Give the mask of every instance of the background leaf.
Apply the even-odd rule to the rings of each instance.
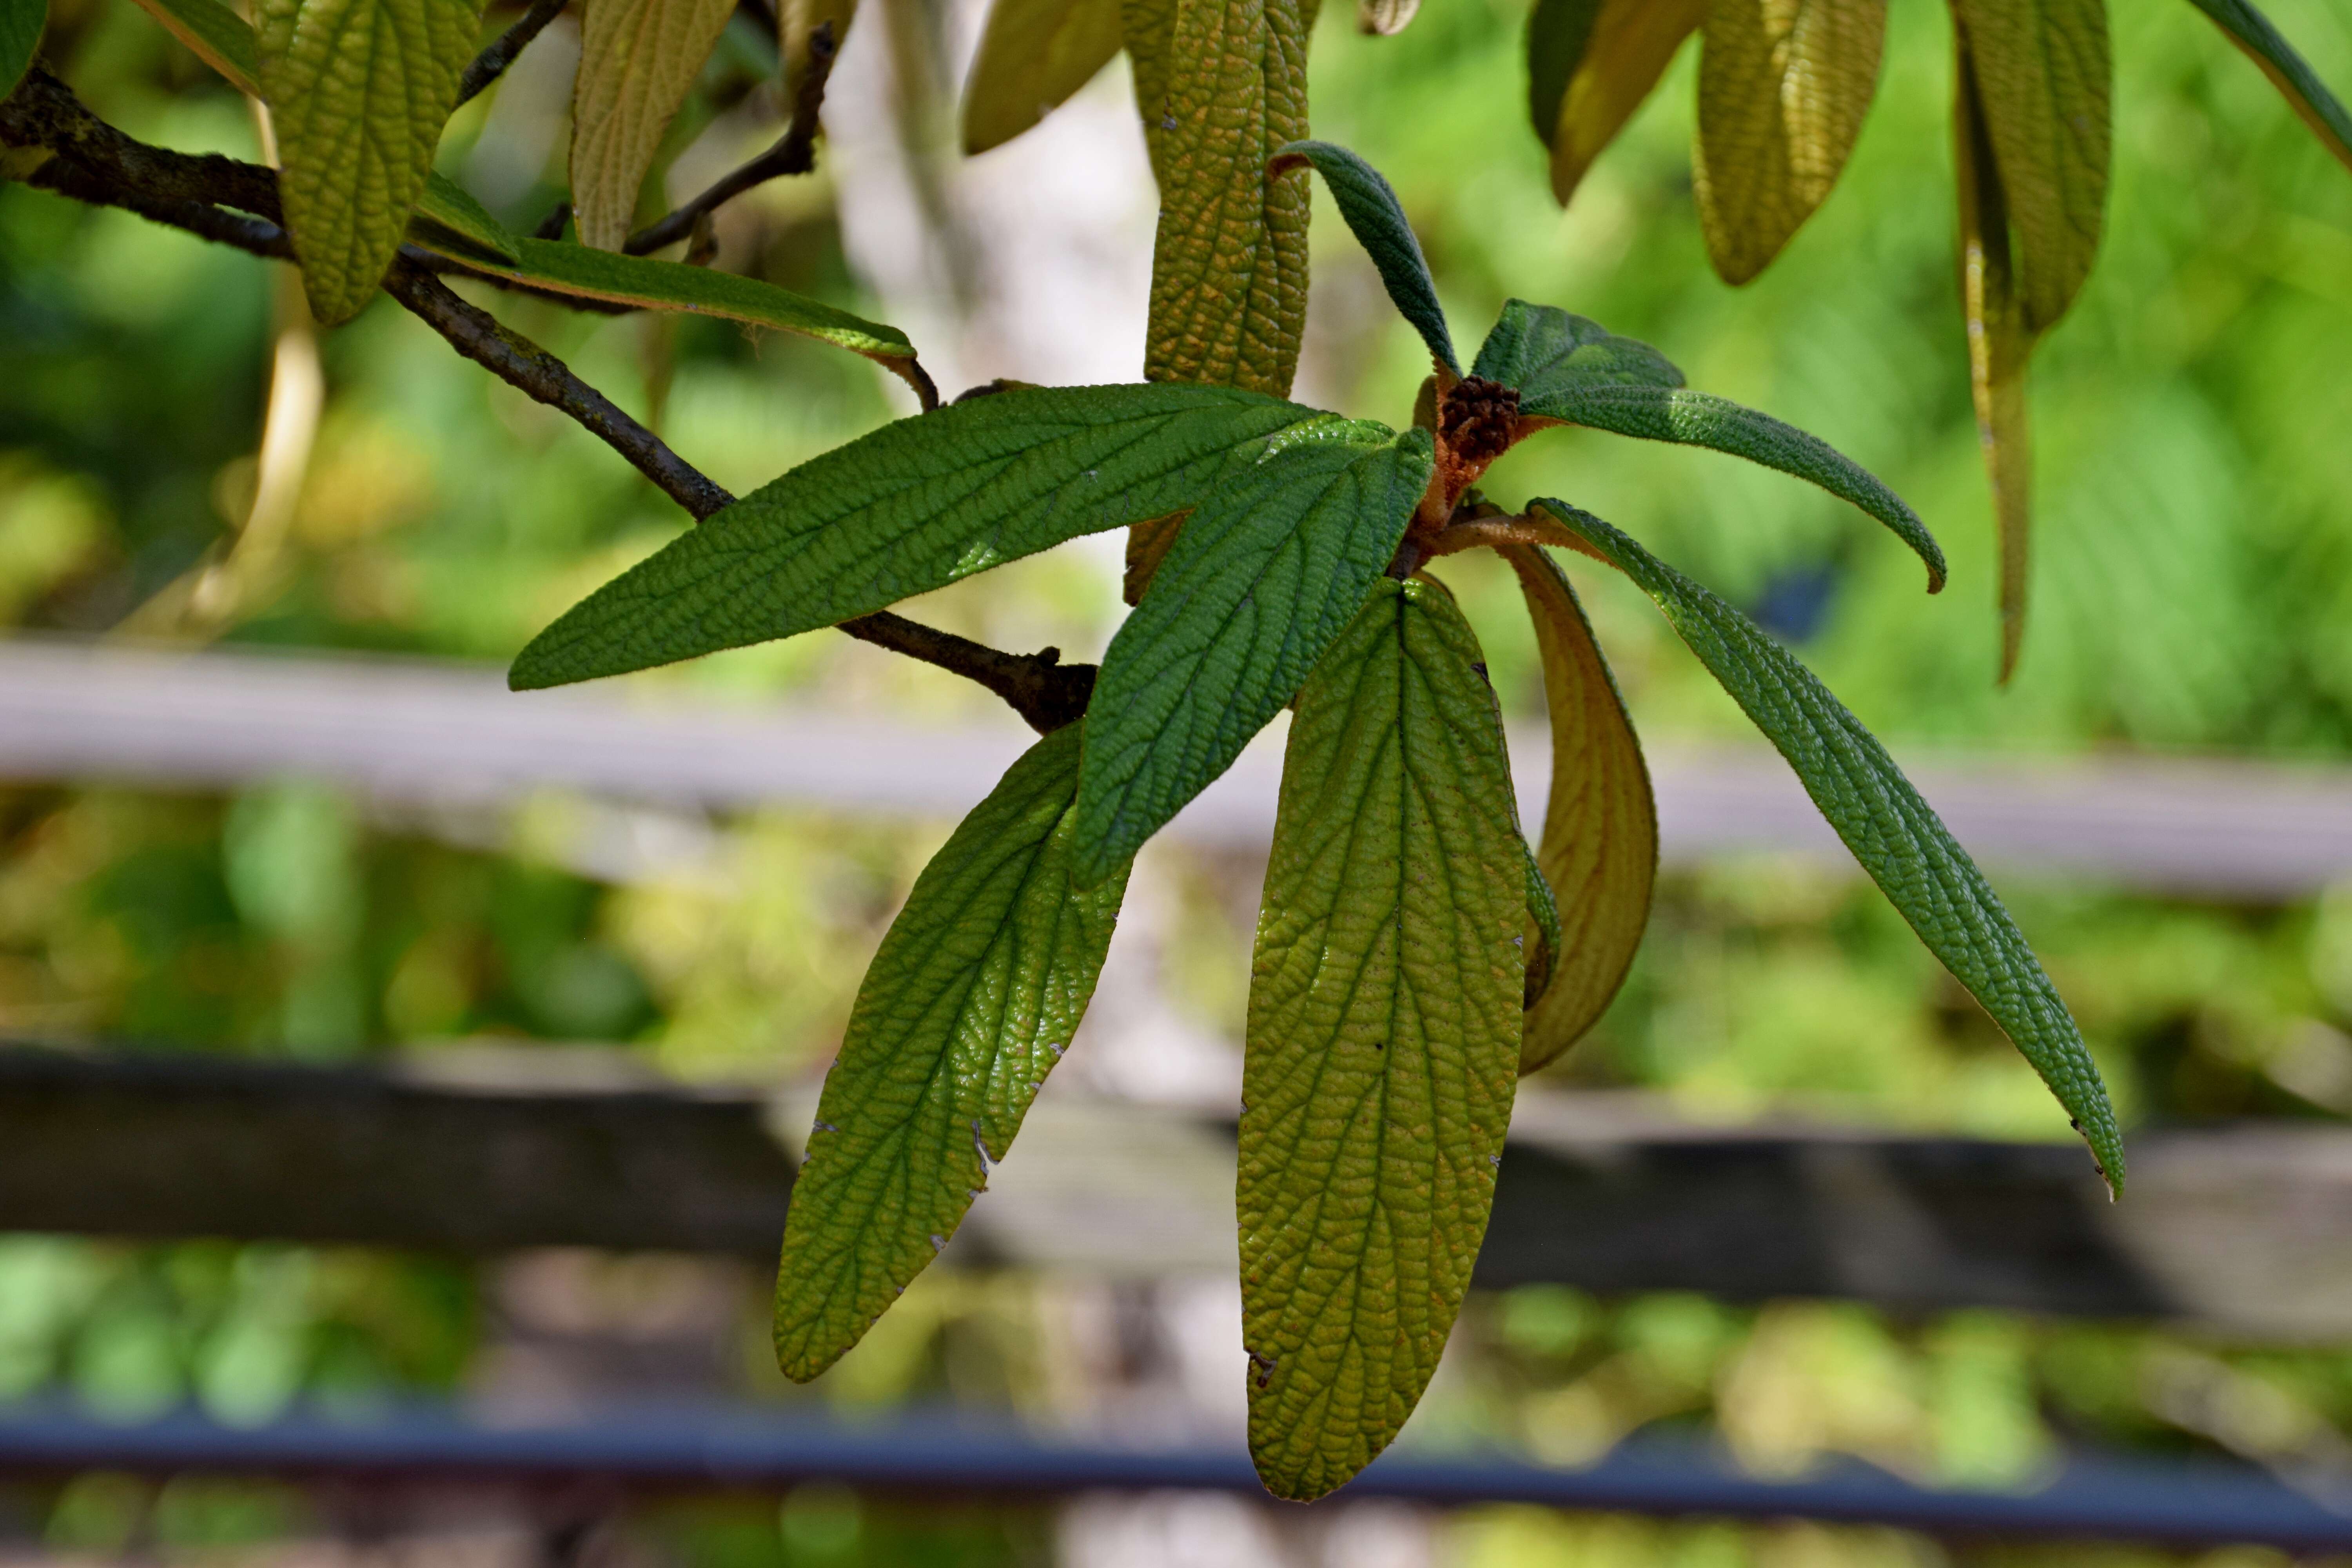
[[[2120,1134],[2096,1066],[2067,1009],[1997,895],[1879,743],[1809,670],[1735,608],[1650,555],[1637,542],[1602,521],[1557,500],[1531,502],[1585,538],[1655,600],[1685,642],[1790,763],[1819,809],[1921,940],[2005,1031],[2073,1118],[2112,1187],[2119,1193],[2126,1174]]]
[[[1874,94],[1885,31],[1885,0],[1713,0],[1706,16],[1699,79],[1698,132],[1694,153],[1694,185],[1710,258],[1726,282],[1745,283],[1761,272],[1829,194],[1847,161]]]
[[[1459,375],[1459,365],[1423,253],[1393,191],[1378,171],[1349,150],[1327,142],[1305,140],[1285,145],[1268,165],[1269,176],[1309,163],[1322,174],[1346,223],[1377,267],[1390,298],[1423,340],[1435,362]]]
[[[1519,577],[1537,635],[1553,748],[1551,781],[1537,862],[1552,892],[1561,929],[1549,984],[1529,1006],[1521,1048],[1520,1072],[1533,1072],[1563,1054],[1596,1023],[1622,985],[1646,929],[1657,865],[1657,826],[1651,781],[1630,719],[1570,582],[1556,563],[1538,547],[1514,544],[1500,550]]]
[[[1392,1440],[1426,1386],[1455,1318],[1485,1231],[1514,1092],[1522,997],[1523,860],[1500,722],[1474,636],[1442,590],[1384,579],[1301,691],[1289,741],[1250,989],[1237,1192],[1252,1451],[1261,1478],[1277,1496],[1307,1500],[1346,1482]]]
[[[138,0],[139,4],[171,33],[243,92],[259,94],[256,44],[252,26],[218,0]]]
[[[835,624],[1081,535],[1164,514],[1200,501],[1237,446],[1306,421],[1333,417],[1232,388],[1139,384],[1092,388],[1017,388],[893,423],[813,459],[722,510],[569,611],[521,651],[509,676],[519,690],[648,668]]]
[[[29,67],[38,48],[47,23],[47,0],[0,0],[0,98],[13,91]]]
[[[1037,742],[961,825],[923,872],[863,981],[839,1056],[827,1073],[807,1154],[792,1193],[777,1286],[774,1334],[779,1364],[790,1377],[808,1382],[838,1360],[947,1243],[1010,1145],[1036,1091],[1070,1041],[1097,981],[1126,884],[1127,868],[1088,889],[1074,884],[1068,862],[1082,726],[1070,725]]]
[[[458,79],[474,51],[480,16],[479,0],[257,0],[255,29],[261,95],[271,110],[280,162],[280,195],[312,311],[325,324],[349,320],[371,300],[402,241],[412,211],[423,192],[442,129],[455,102]]]
[[[732,0],[586,0],[572,101],[572,132],[569,166],[575,222],[583,245],[618,252],[632,231],[640,188],[671,121],[700,71],[733,9]]]
[[[2190,0],[2230,37],[2261,68],[2331,153],[2352,169],[2352,116],[2301,56],[2261,11],[2241,0]]]
[[[1421,0],[1358,0],[1356,11],[1358,31],[1367,36],[1393,36],[1402,31],[1417,14]]]
[[[1107,876],[1231,763],[1246,743],[1290,699],[1389,565],[1434,466],[1432,439],[1421,430],[1394,435],[1382,426],[1325,416],[1241,450],[1208,488],[1143,598],[1108,646],[1096,686],[1078,802],[1080,876]]]
[[[994,0],[962,94],[961,132],[964,153],[975,156],[1021,134],[1087,84],[1118,51],[1124,35],[1118,0]]]
[[[1550,151],[1551,185],[1559,203],[1568,204],[1590,166],[1654,88],[1685,39],[1699,26],[1706,13],[1707,0],[1538,0],[1530,18],[1528,43],[1530,115],[1537,135]]]

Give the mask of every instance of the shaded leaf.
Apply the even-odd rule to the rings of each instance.
[[[1390,298],[1423,340],[1435,362],[1459,376],[1459,365],[1423,253],[1393,191],[1379,172],[1349,151],[1328,142],[1307,141],[1286,144],[1268,164],[1269,176],[1310,164],[1323,176],[1346,223],[1377,267]]]
[[[1614,527],[1560,501],[1531,502],[1584,538],[1654,599],[1683,639],[1790,763],[1817,807],[1926,944],[2002,1028],[2070,1113],[2112,1186],[2119,1192],[2126,1173],[2120,1135],[2095,1062],[2060,997],[1996,894],[1878,742],[1806,668],[1735,608],[1657,560]]]
[[[964,89],[961,108],[961,135],[965,153],[975,155],[1017,137],[1084,87],[1118,54],[1123,37],[1119,0],[994,0]]]
[[[1527,912],[1531,929],[1527,947],[1523,1010],[1531,1009],[1550,984],[1564,942],[1558,903],[1532,848],[1520,839],[1524,865]],[[1523,1037],[1522,1074],[1526,1073]]]
[[[1713,0],[1706,16],[1699,80],[1698,132],[1694,158],[1694,185],[1710,258],[1725,281],[1742,284],[1759,273],[1827,196],[1846,163],[1874,96],[1884,44],[1886,0]]]
[[[1557,309],[1508,300],[1471,373],[1517,389],[1523,426],[1564,423],[1728,453],[1809,481],[1853,503],[1884,523],[1919,555],[1927,567],[1930,592],[1941,590],[1947,571],[1940,549],[1910,507],[1873,475],[1815,437],[1726,399],[1685,389],[1680,371],[1647,344],[1610,334],[1596,323]]]
[[[1549,984],[1528,1004],[1519,1069],[1530,1073],[1562,1055],[1596,1024],[1623,983],[1645,931],[1656,874],[1658,833],[1651,780],[1630,719],[1570,582],[1554,560],[1535,545],[1509,544],[1499,549],[1519,577],[1536,634],[1543,672],[1553,751],[1551,778],[1538,863],[1556,901],[1559,931]]]
[[[1278,1496],[1307,1500],[1346,1482],[1391,1441],[1426,1387],[1458,1310],[1486,1227],[1515,1088],[1523,984],[1525,881],[1502,730],[1474,637],[1447,595],[1427,584],[1383,581],[1301,690],[1289,740],[1250,991],[1237,1187],[1252,1453],[1262,1479]]]
[[[834,625],[1088,532],[1118,527],[1198,503],[1239,445],[1327,415],[1229,388],[1145,384],[1086,388],[1017,388],[893,423],[813,459],[726,508],[569,611],[522,651],[509,675],[518,690],[639,669]]]
[[[1068,865],[1081,726],[1070,725],[1037,742],[961,825],[923,872],[862,982],[840,1054],[827,1074],[806,1156],[792,1193],[777,1285],[773,1337],[781,1368],[799,1382],[815,1378],[849,1349],[951,1237],[1011,1143],[1037,1089],[1071,1039],[1096,984],[1125,889],[1126,868],[1089,889],[1074,884]]]
[[[180,41],[244,93],[258,95],[258,69],[253,29],[244,19],[217,0],[137,0],[142,6]]]
[[[2229,36],[2262,69],[2298,114],[2336,157],[2352,169],[2352,115],[2263,13],[2242,0],[2190,0]]]
[[[1657,84],[1685,39],[1702,24],[1709,0],[1537,0],[1528,28],[1529,110],[1536,134],[1550,151],[1551,183],[1558,200],[1566,205],[1593,162]]]
[[[608,251],[620,251],[633,228],[640,188],[665,134],[733,10],[733,0],[586,0],[572,100],[572,132],[569,164],[575,222],[581,244]]]
[[[1288,701],[1390,564],[1434,466],[1432,439],[1418,429],[1399,436],[1378,425],[1324,415],[1239,451],[1206,491],[1151,581],[1150,589],[1109,644],[1096,684],[1078,800],[1080,877],[1108,876],[1232,763],[1251,738]]]
[[[0,98],[13,92],[31,65],[45,32],[47,14],[47,0],[0,0]]]
[[[313,314],[329,325],[351,319],[372,299],[404,237],[412,211],[424,192],[440,132],[455,102],[458,80],[474,50],[480,16],[479,0],[257,0],[255,37],[261,97],[270,109],[279,153],[281,203]]]
[[[511,266],[520,263],[520,242],[468,193],[436,172],[430,175],[410,225],[410,240],[456,258]]]

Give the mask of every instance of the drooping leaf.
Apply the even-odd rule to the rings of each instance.
[[[732,504],[575,606],[522,650],[509,675],[519,690],[639,669],[833,625],[1074,538],[1197,504],[1225,468],[1233,448],[1301,423],[1332,416],[1237,390],[1171,384],[1081,388],[1020,387],[894,423],[813,459]]]
[[[569,168],[574,218],[582,245],[618,252],[632,231],[640,188],[668,127],[733,11],[732,0],[588,0],[581,26],[581,56],[575,75]]]
[[[1654,88],[1685,38],[1703,23],[1709,0],[1538,0],[1530,19],[1528,45],[1530,116],[1537,136],[1550,150],[1551,187],[1565,205],[1592,163]]]
[[[412,212],[425,189],[440,134],[455,101],[459,77],[474,52],[480,15],[479,0],[257,0],[255,37],[261,96],[271,110],[279,156],[281,202],[313,313],[327,325],[351,319],[371,300],[403,240]]]
[[[1068,864],[1081,725],[1070,725],[1040,740],[966,819],[923,872],[863,980],[840,1054],[827,1074],[806,1156],[791,1195],[776,1292],[774,1338],[780,1366],[797,1381],[814,1379],[847,1351],[947,1242],[1007,1151],[1037,1089],[1069,1042],[1095,987],[1125,889],[1126,868],[1090,889],[1074,884]]]
[[[2190,0],[2229,36],[2262,69],[2298,114],[2336,157],[2352,169],[2352,114],[2263,13],[2243,0]]]
[[[1529,1005],[1519,1060],[1522,1073],[1534,1071],[1562,1055],[1597,1022],[1623,983],[1646,927],[1657,868],[1657,823],[1650,777],[1629,717],[1569,580],[1550,556],[1533,545],[1511,544],[1500,549],[1521,580],[1542,663],[1553,750],[1551,782],[1538,863],[1556,901],[1560,930],[1549,984]]]
[[[1085,86],[1112,59],[1123,41],[1119,0],[994,0],[964,89],[961,109],[961,134],[965,153],[975,156],[1022,134]]]
[[[1989,145],[2006,196],[2016,252],[2014,268],[2022,322],[2031,333],[2044,333],[2063,317],[2090,270],[2099,244],[2111,157],[2110,58],[2105,0],[1951,0],[1957,33],[1970,56]]]
[[[1884,42],[1886,0],[1713,0],[1706,17],[1699,81],[1698,132],[1694,156],[1694,185],[1710,258],[1726,282],[1742,284],[1760,273],[1828,195],[1846,163],[1874,93]]]
[[[836,57],[844,45],[858,7],[856,0],[781,0],[776,6],[782,79],[782,102],[788,107],[798,105],[816,52],[812,40],[819,28],[829,26],[832,48]]]
[[[1348,150],[1328,142],[1307,141],[1284,145],[1268,165],[1269,176],[1310,164],[1323,176],[1346,223],[1377,267],[1391,300],[1422,337],[1436,363],[1458,375],[1459,365],[1423,253],[1391,187],[1377,170]]]
[[[47,0],[0,0],[0,98],[13,92],[31,65],[47,26]]]
[[[1734,607],[1651,556],[1637,542],[1603,521],[1560,501],[1531,502],[1592,544],[1655,600],[1683,639],[1790,763],[1817,807],[1926,944],[2009,1036],[2074,1119],[2111,1186],[2119,1192],[2126,1174],[2120,1135],[2098,1071],[2067,1009],[2009,914],[1974,864],[1877,742],[1805,667]]]
[[[2017,286],[2007,197],[1990,142],[1970,51],[1964,37],[1957,48],[1955,147],[1962,292],[1968,331],[1972,394],[1982,451],[1994,500],[1999,560],[1998,600],[2001,643],[2000,680],[2011,679],[2021,651],[2029,599],[2032,459],[2025,395],[2026,372],[2038,335],[2027,326]]]
[[[1947,573],[1940,548],[1910,507],[1869,472],[1821,440],[1778,420],[1720,397],[1686,390],[1681,372],[1647,344],[1610,334],[1598,324],[1558,309],[1509,300],[1477,357],[1472,374],[1517,389],[1523,427],[1562,423],[1725,452],[1813,483],[1877,518],[1916,552],[1927,567],[1930,592],[1940,591]]]
[[[1237,1189],[1252,1452],[1263,1481],[1279,1497],[1311,1500],[1349,1480],[1394,1437],[1427,1384],[1458,1310],[1486,1227],[1515,1088],[1523,984],[1525,887],[1503,735],[1475,639],[1448,596],[1428,584],[1383,581],[1301,691],[1289,741],[1250,989]]]
[[[1109,874],[1234,760],[1250,739],[1287,703],[1390,563],[1433,468],[1433,443],[1424,431],[1393,435],[1385,426],[1324,415],[1239,451],[1203,494],[1139,605],[1109,644],[1096,683],[1078,799],[1077,873],[1086,879]]]

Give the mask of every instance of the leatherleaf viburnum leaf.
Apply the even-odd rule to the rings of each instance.
[[[1231,763],[1246,743],[1288,700],[1387,567],[1429,479],[1434,458],[1430,433],[1324,416],[1235,452],[1157,571],[1147,594],[1108,647],[1095,690],[1077,804],[1081,877],[1107,876]]]
[[[774,1341],[781,1368],[797,1381],[815,1378],[848,1350],[946,1243],[1006,1152],[1038,1088],[1068,1043],[1097,982],[1126,884],[1126,869],[1087,889],[1070,877],[1071,816],[1083,725],[1072,724],[1037,742],[968,817],[924,870],[862,983],[841,1052],[827,1075],[807,1153],[792,1194],[776,1293]]]
[[[1166,384],[1071,388],[1014,388],[896,422],[803,464],[725,509],[575,606],[523,649],[509,675],[518,690],[632,671],[796,634],[852,618],[1077,537],[1188,508],[1202,500],[1236,447],[1328,415],[1238,389]]]
[[[1380,173],[1348,149],[1311,139],[1284,145],[1268,165],[1269,176],[1300,165],[1311,166],[1323,176],[1345,221],[1379,271],[1391,300],[1421,335],[1435,362],[1458,375],[1458,362],[1423,253],[1391,187]]]
[[[1502,729],[1473,635],[1442,587],[1384,580],[1301,691],[1288,744],[1249,999],[1237,1193],[1252,1452],[1263,1481],[1279,1497],[1311,1500],[1344,1483],[1391,1442],[1428,1384],[1458,1310],[1486,1226],[1518,1069],[1526,885]]]
[[[1654,598],[1684,640],[1793,767],[1818,808],[1919,937],[2005,1031],[2071,1115],[2111,1185],[2119,1191],[2126,1174],[2120,1134],[2100,1076],[2071,1016],[2008,912],[1974,864],[1877,742],[1813,675],[1739,611],[1662,563],[1610,524],[1562,502],[1538,500],[1531,507],[1557,519],[1592,545]]]
[[[12,92],[29,67],[45,30],[47,16],[47,0],[0,0],[0,97]]]

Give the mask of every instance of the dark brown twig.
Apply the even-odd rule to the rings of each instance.
[[[627,239],[623,248],[630,255],[648,255],[688,237],[697,219],[746,191],[778,176],[810,174],[814,166],[814,145],[827,79],[837,52],[832,21],[821,23],[811,34],[809,59],[785,132],[768,151],[728,174],[691,200]]]
[[[477,56],[462,74],[456,103],[461,106],[487,89],[507,70],[520,53],[563,10],[569,0],[534,0],[525,14]]]

